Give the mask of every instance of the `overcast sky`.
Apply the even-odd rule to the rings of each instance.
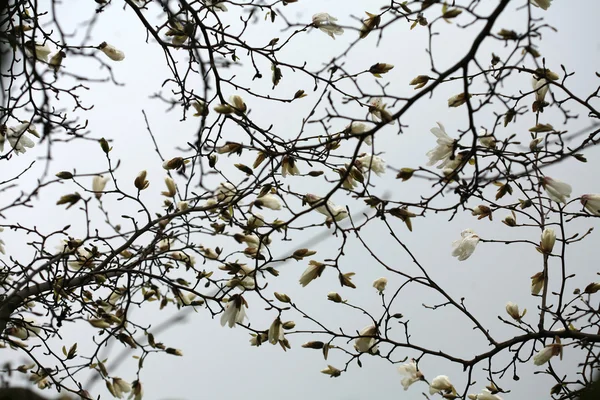
[[[250,347],[247,330],[224,328],[201,309],[158,335],[157,340],[184,351],[182,358],[158,354],[148,358],[140,376],[147,399],[286,399],[325,398],[341,400],[419,398],[428,385],[419,382],[404,393],[396,367],[377,357],[362,356],[363,368],[354,365],[336,380],[319,372],[329,364],[342,368],[346,358],[333,351],[326,362],[319,351],[300,348],[310,337],[291,334],[289,338],[292,348],[285,353],[277,346]],[[176,157],[196,136],[199,120],[191,118],[181,122],[181,110],[166,112],[166,105],[149,97],[161,90],[161,84],[169,74],[160,48],[150,39],[146,44],[146,33],[131,11],[114,4],[101,14],[91,42],[108,41],[124,51],[127,59],[112,66],[117,80],[125,85],[93,84],[81,95],[84,102],[95,107],[83,115],[93,136],[114,139],[112,157],[123,161],[117,175],[128,188],[139,170],[147,169],[154,193],[147,199],[159,206],[164,172],[146,130],[142,109],[146,114],[164,158]],[[515,234],[498,219],[477,221],[466,212],[448,223],[448,215],[430,215],[414,220],[411,234],[400,221],[391,221],[396,232],[436,280],[455,298],[463,297],[471,312],[487,324],[492,333],[503,340],[520,333],[498,321],[507,301],[514,301],[534,314],[540,299],[530,296],[530,276],[541,269],[541,257],[531,247],[481,243],[472,257],[461,263],[451,256],[451,244],[465,227],[474,229],[484,238],[510,239]],[[339,326],[352,333],[371,323],[362,313],[325,300],[328,292],[335,291],[377,316],[382,314],[381,300],[370,284],[379,277],[388,276],[392,288],[400,283],[373,260],[356,239],[352,238],[341,264],[346,272],[354,271],[357,289],[340,289],[336,274],[326,274],[303,289],[297,281],[306,267],[306,261],[281,264],[276,291],[287,293],[301,308],[333,329]],[[556,0],[548,11],[534,10],[535,16],[543,16],[558,32],[547,30],[540,49],[549,67],[559,72],[561,63],[575,73],[570,86],[575,93],[585,94],[600,59],[600,37],[594,34],[600,5],[592,0],[573,2]],[[401,122],[408,127],[401,136],[390,126],[380,131],[376,139],[376,149],[394,168],[424,166],[427,151],[435,146],[435,137],[428,131],[440,120],[450,134],[465,128],[465,113],[447,107],[446,98],[461,91],[462,82],[440,86],[433,96],[421,99]],[[487,343],[463,317],[449,309],[427,310],[421,305],[440,303],[440,296],[415,287],[406,291],[393,307],[409,321],[412,342],[468,358],[487,349]],[[383,79],[391,93],[408,96],[415,92],[407,84],[416,75],[429,73],[425,29],[409,30],[409,24],[395,24],[386,34],[378,48],[376,35],[369,36],[350,53],[345,64],[350,71],[361,71],[378,61],[396,65]],[[284,78],[274,94],[288,97],[301,88],[310,96],[291,105],[246,99],[254,118],[284,137],[297,136],[302,119],[315,102],[310,78],[284,70]],[[345,49],[357,34],[349,30],[335,41],[313,28],[295,38],[284,55],[288,61],[300,64],[305,60],[313,71]],[[308,25],[314,12],[327,12],[337,17],[342,25],[357,26],[371,2],[356,0],[300,1],[285,8],[286,18]],[[54,207],[55,199],[69,190],[58,185],[43,192],[39,208],[12,213],[9,218],[30,221],[48,229],[83,223],[82,215]],[[590,163],[566,162],[549,170],[549,175],[571,183],[575,197],[585,193],[599,193],[597,151],[586,153]],[[75,151],[67,144],[57,144],[52,172],[74,169],[93,172],[107,167],[96,142],[80,143]],[[481,29],[481,23],[465,30],[437,23],[441,35],[435,39],[436,56],[441,70],[463,57],[472,37]],[[520,367],[521,381],[513,381],[509,375],[499,382],[513,393],[503,395],[505,399],[547,398],[551,382],[545,375],[532,375],[537,368],[531,362]],[[408,255],[374,225],[361,231],[374,251],[396,268],[417,273]],[[318,252],[318,260],[336,255],[340,240],[323,229],[296,236],[293,242],[272,247],[276,256],[305,245]],[[568,286],[568,292],[595,279],[598,253],[597,232],[570,254],[569,262],[578,265],[578,277]],[[376,194],[409,201],[432,189],[421,181],[401,183],[390,170],[382,177],[375,177]],[[426,356],[419,366],[427,378],[447,374],[459,389],[467,383],[460,368]],[[59,7],[66,30],[73,29],[95,11],[95,1],[65,3]],[[281,32],[282,24],[261,23],[246,32],[249,43],[266,43],[274,37],[285,37],[290,32]],[[293,177],[287,182],[298,192],[327,193],[331,186],[320,180]],[[156,325],[170,316],[152,304],[134,312],[133,317]],[[512,18],[525,1],[515,1],[494,28],[524,29],[524,21]],[[252,326],[268,328],[275,315],[251,304],[248,313]],[[65,325],[64,344],[89,340],[92,329]],[[532,114],[498,133],[503,138],[534,125]],[[114,374],[132,382],[137,361],[129,357]],[[10,162],[15,169],[44,154],[41,146]],[[338,204],[348,204],[359,219],[364,207],[338,192],[332,199]],[[92,76],[97,65],[66,58],[64,68],[74,71],[83,67]],[[567,350],[563,362],[554,364],[558,374],[569,372],[578,360]],[[249,82],[254,72],[245,64],[232,69],[239,82]],[[530,76],[523,76],[521,81],[513,77],[506,90],[530,90]],[[482,46],[482,60],[505,51],[500,44]],[[3,236],[8,248],[27,250],[23,238]],[[124,208],[107,196],[105,201],[116,216],[136,210]],[[597,223],[589,219],[569,227],[570,233],[582,232]],[[585,113],[567,128],[572,132],[590,125]],[[555,126],[561,126],[563,118],[552,109],[543,117]],[[263,92],[270,90],[270,79],[250,84]],[[399,361],[419,354],[395,351],[393,359]],[[233,12],[220,16],[235,27],[237,19]],[[106,396],[101,382],[89,391]],[[474,379],[485,386],[485,375],[479,370]],[[225,140],[234,140],[239,131],[226,131]],[[246,153],[241,161],[251,166],[254,157]],[[526,235],[535,241],[540,230],[531,229]],[[491,126],[492,122],[478,117],[477,126]],[[120,352],[121,344],[112,347],[111,358]],[[365,80],[365,86],[375,93],[377,86]],[[298,327],[312,327],[295,316]],[[219,244],[202,237],[202,244],[214,246]],[[316,124],[307,128],[309,133],[320,133]],[[221,157],[221,167],[235,159]],[[159,10],[152,8],[144,12],[158,16]],[[320,218],[310,215],[306,221],[318,222]],[[275,212],[265,212],[266,218],[276,218]],[[234,175],[233,166],[222,169]],[[333,121],[341,131],[345,124]]]

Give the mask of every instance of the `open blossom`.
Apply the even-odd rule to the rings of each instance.
[[[459,261],[463,261],[469,258],[473,253],[478,243],[480,238],[470,229],[466,229],[461,232],[462,238],[458,240],[453,242],[453,246],[455,247],[453,251],[452,256],[457,257]]]
[[[373,354],[377,354],[378,350],[377,346],[375,344],[377,341],[376,337],[377,331],[377,326],[371,325],[364,328],[360,331],[360,337],[355,340],[354,348],[361,353],[369,352]]]
[[[404,377],[401,382],[404,390],[408,390],[411,385],[416,382],[424,379],[423,374],[417,370],[417,366],[415,361],[413,358],[409,363],[399,366],[398,370]]]
[[[337,18],[333,17],[326,13],[320,13],[313,15],[312,20],[313,25],[323,32],[327,34],[335,40],[335,35],[342,35],[344,32],[343,28],[342,28],[336,24]]]
[[[568,184],[559,180],[548,177],[543,177],[542,184],[546,192],[551,200],[561,203],[566,203],[566,199],[570,197],[572,191],[572,187]]]
[[[364,173],[369,170],[369,169],[379,176],[385,173],[386,163],[384,159],[380,157],[367,154],[357,159],[359,161]]]
[[[373,118],[376,122],[380,122],[390,123],[392,126],[395,122],[391,113],[386,110],[387,104],[383,104],[382,98],[373,98],[369,103],[369,111]]]
[[[363,123],[357,122],[353,122],[347,126],[344,132],[348,132],[352,135],[359,135],[369,130],[371,130]],[[364,143],[368,145],[372,145],[372,135],[371,135],[364,137]]]
[[[373,287],[377,290],[378,290],[380,294],[382,294],[386,287],[388,280],[387,282],[387,278],[383,277],[378,279],[373,282]]]
[[[582,196],[580,200],[583,206],[591,213],[596,216],[600,216],[600,194],[586,194]]]
[[[455,140],[448,136],[442,123],[437,122],[438,127],[431,128],[431,132],[437,137],[437,146],[426,154],[429,158],[427,165],[432,166],[441,161],[437,168],[441,169],[447,166],[451,160],[450,159],[453,153],[455,144]]]
[[[229,300],[223,313],[220,321],[222,326],[228,325],[231,328],[235,327],[237,323],[242,323],[246,318],[245,308],[248,306],[244,299],[241,295],[233,295]]]
[[[111,59],[114,61],[122,61],[125,57],[124,53],[113,46],[105,42],[102,42],[98,47],[101,51]]]
[[[530,0],[530,3],[535,6],[544,9],[542,10],[546,10],[550,7],[551,3],[552,0]]]
[[[95,193],[95,198],[100,199],[102,195],[102,193],[106,185],[109,180],[109,178],[102,175],[95,175],[93,179],[92,185],[92,189]]]
[[[25,133],[29,133],[39,138],[40,136],[33,124],[26,122],[13,127],[9,127],[6,131],[6,137],[0,134],[0,153],[4,151],[4,143],[6,139],[17,155],[25,153],[27,148],[32,148],[36,145],[30,138],[25,135]]]
[[[450,381],[448,377],[444,375],[441,375],[434,378],[430,385],[429,393],[432,395],[441,392],[453,392],[454,388]]]
[[[39,60],[44,62],[48,62],[48,56],[52,51],[49,46],[45,42],[43,45],[37,44],[33,40],[25,42],[25,46],[27,53],[31,56],[35,55],[35,58]]]

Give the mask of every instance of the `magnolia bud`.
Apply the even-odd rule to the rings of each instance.
[[[541,238],[540,248],[544,254],[550,254],[552,251],[556,240],[556,236],[554,230],[550,228],[546,228],[543,232]]]

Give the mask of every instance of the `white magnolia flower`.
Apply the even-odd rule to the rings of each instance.
[[[448,136],[443,125],[437,121],[438,127],[433,127],[430,131],[437,137],[437,146],[426,154],[429,157],[428,166],[432,166],[440,161],[442,162],[436,167],[440,169],[445,167],[450,168],[448,164],[454,160],[450,160],[454,150],[455,140]],[[458,157],[454,158],[458,160]]]
[[[408,389],[411,385],[416,382],[424,379],[423,374],[417,370],[417,366],[413,358],[409,363],[399,366],[398,370],[404,377],[401,382],[405,390],[409,390]]]
[[[356,339],[355,342],[354,347],[358,352],[363,353],[369,352],[373,354],[377,354],[378,350],[378,346],[374,345],[377,341],[376,337],[377,333],[377,327],[373,325],[369,325],[361,330],[359,334],[361,337]]]
[[[535,100],[538,102],[544,102],[545,98],[546,95],[549,89],[549,86],[547,80],[543,78],[539,79],[534,76],[532,79],[532,86],[535,91],[536,91]]]
[[[222,182],[216,190],[215,194],[218,201],[226,204],[232,201],[236,194],[236,186],[229,182]]]
[[[335,40],[335,35],[342,35],[344,32],[343,28],[342,28],[336,24],[337,18],[333,17],[326,13],[320,13],[313,15],[312,20],[313,25],[323,32],[327,34]]]
[[[431,395],[444,391],[445,392],[450,392],[454,390],[454,388],[450,381],[448,377],[444,375],[441,375],[434,378],[430,385],[429,391]]]
[[[220,11],[227,12],[228,10],[226,6],[222,0],[206,0],[206,6],[213,11],[217,12]]]
[[[247,225],[249,229],[255,229],[261,227],[265,225],[265,220],[264,216],[258,213],[255,212],[254,211],[248,219]]]
[[[328,200],[326,203],[315,208],[316,211],[326,216],[328,220],[334,221],[340,221],[348,217],[348,213],[344,206],[339,206],[335,205],[332,201]],[[306,194],[305,197],[306,202],[312,205],[313,204],[321,200],[321,197],[311,194]]]
[[[555,244],[556,238],[556,236],[554,230],[550,228],[545,228],[543,232],[542,231],[540,246],[541,249],[544,253],[549,254],[551,253]]]
[[[222,326],[228,325],[231,328],[235,327],[237,323],[243,323],[244,319],[246,319],[245,307],[247,307],[244,299],[239,295],[232,295],[228,302],[225,310],[221,316],[221,320],[220,321]]]
[[[357,159],[359,161],[364,173],[370,169],[376,174],[380,176],[385,173],[386,163],[384,159],[378,156],[369,155],[365,155]]]
[[[378,290],[380,294],[382,294],[386,287],[388,280],[387,282],[387,278],[383,277],[378,279],[373,282],[373,287],[377,290]]]
[[[122,61],[125,57],[124,53],[113,46],[105,42],[102,42],[98,47],[101,51],[111,59],[114,61]]]
[[[551,200],[561,203],[566,203],[566,199],[570,196],[572,191],[572,187],[568,184],[559,180],[548,177],[544,177],[542,183],[543,186]]]
[[[278,316],[273,322],[270,327],[268,331],[268,339],[269,343],[275,345],[281,341],[281,342],[285,340],[284,334],[284,330],[280,319]]]
[[[179,201],[177,204],[177,210],[180,211],[184,211],[188,209],[189,208],[189,204],[188,201]]]
[[[311,260],[307,269],[303,273],[300,278],[299,282],[303,287],[307,286],[310,282],[320,276],[325,269],[325,265],[321,263]]]
[[[346,127],[346,131],[353,135],[358,135],[370,130],[364,123],[357,122],[353,122]],[[364,138],[364,143],[368,145],[372,145],[372,135],[371,135]]]
[[[533,359],[535,365],[539,366],[544,364],[548,362],[553,356],[560,355],[562,360],[562,347],[559,341],[558,343],[554,343],[546,346],[539,352],[535,355]]]
[[[39,138],[40,136],[33,124],[27,123],[23,123],[13,127],[9,127],[6,132],[6,137],[0,136],[0,153],[4,151],[4,141],[7,140],[17,155],[25,153],[27,148],[32,148],[36,145],[30,138],[25,135],[25,133],[30,133]]]
[[[503,400],[499,395],[493,394],[487,389],[483,389],[481,393],[474,395],[476,394],[471,394],[467,397],[471,400]]]
[[[600,194],[584,194],[580,200],[584,207],[593,215],[600,216]]]
[[[109,180],[109,178],[102,175],[95,175],[93,179],[92,185],[92,189],[95,193],[95,198],[100,199],[102,195],[106,185]]]
[[[458,257],[458,261],[463,261],[469,258],[473,253],[478,243],[480,238],[470,229],[466,229],[461,232],[462,239],[453,242],[454,249],[451,256]]]
[[[369,103],[369,112],[373,117],[376,122],[383,122],[391,124],[389,125],[394,125],[395,121],[393,121],[393,117],[391,113],[386,110],[387,104],[384,104],[381,98],[373,98]]]
[[[532,295],[539,295],[543,288],[545,281],[543,272],[539,272],[537,273],[531,277],[531,291]]]
[[[112,380],[112,384],[115,394],[116,397],[120,399],[123,398],[123,394],[125,393],[129,393],[132,389],[130,384],[122,379],[118,377],[113,377]]]
[[[526,314],[527,310],[525,308],[522,313],[520,313],[518,305],[512,302],[508,302],[505,307],[507,312],[515,321],[520,322],[521,322],[522,317]]]
[[[265,207],[274,210],[281,210],[282,207],[280,202],[278,198],[272,194],[267,194],[263,196],[254,201],[255,205],[260,208]]]
[[[546,10],[550,7],[552,0],[530,0],[530,3],[535,6],[544,9],[542,10]]]
[[[48,56],[52,51],[46,42],[44,45],[37,44],[32,41],[28,41],[26,44],[26,51],[29,56],[35,55],[35,58],[39,60],[44,62],[48,62]]]
[[[298,170],[297,162],[292,158],[287,156],[283,158],[281,165],[281,171],[282,177],[286,177],[288,174],[291,175],[299,175],[300,173],[299,168]]]
[[[166,178],[165,176],[165,184],[167,188],[167,191],[162,191],[161,194],[166,197],[173,197],[176,195],[177,191],[177,186],[173,179],[172,178],[167,176]]]

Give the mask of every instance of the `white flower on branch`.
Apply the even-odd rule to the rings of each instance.
[[[404,364],[398,367],[399,373],[404,376],[401,383],[405,391],[414,383],[424,379],[424,375],[417,369],[416,361],[413,359],[408,363]]]
[[[387,278],[383,277],[378,279],[373,282],[373,287],[382,295],[386,287],[388,281]]]
[[[552,0],[530,0],[530,3],[535,6],[544,10],[546,10],[550,7]]]
[[[369,112],[372,116],[375,122],[380,122],[389,123],[390,125],[394,125],[395,121],[393,121],[393,116],[390,112],[386,110],[387,104],[384,104],[381,98],[373,98],[369,103]]]
[[[543,177],[542,184],[549,198],[554,201],[560,203],[566,203],[566,199],[570,197],[572,191],[572,187],[568,184],[559,180],[548,177]]]
[[[359,135],[370,130],[364,123],[357,122],[353,122],[345,128],[345,132],[347,132],[351,134],[352,135]],[[371,135],[364,137],[364,143],[368,145],[372,145],[372,135]]]
[[[364,172],[368,171],[369,169],[379,176],[385,173],[386,167],[386,163],[384,159],[378,156],[373,155],[369,154],[361,157],[357,159],[359,162]]]
[[[555,342],[551,344],[546,346],[539,352],[535,355],[533,359],[535,365],[540,366],[548,362],[553,356],[559,355],[562,361],[562,347],[559,337],[555,337]]]
[[[342,35],[344,32],[343,28],[342,28],[336,24],[337,18],[332,16],[327,13],[318,13],[312,16],[312,22],[314,26],[334,39],[335,39],[335,35]]]
[[[0,132],[0,153],[4,152],[4,143],[6,139],[17,155],[25,153],[27,148],[32,148],[36,145],[30,138],[25,135],[25,133],[29,133],[39,138],[40,136],[33,124],[26,122],[28,123],[23,123],[16,126],[7,128],[6,133],[6,137]]]
[[[124,53],[113,46],[105,42],[102,42],[98,47],[99,51],[100,50],[113,61],[122,61],[125,57]]]
[[[46,42],[43,45],[35,43],[33,40],[30,40],[25,43],[25,49],[29,56],[35,55],[36,59],[47,63],[49,55],[52,51]]]
[[[446,167],[450,164],[456,141],[447,134],[442,123],[437,122],[438,127],[431,128],[430,132],[434,134],[437,138],[437,146],[426,154],[429,157],[428,166],[432,166],[441,161],[441,163],[436,167],[439,169]]]
[[[448,377],[444,375],[441,375],[434,378],[430,385],[429,392],[432,395],[440,392],[451,393],[455,391],[454,387],[451,383]]]
[[[582,196],[580,200],[583,206],[592,214],[596,216],[600,216],[600,194],[586,194]]]
[[[496,394],[492,394],[488,389],[483,389],[481,393],[477,394],[469,394],[468,397],[471,400],[503,400],[501,397]]]
[[[312,259],[309,263],[309,267],[305,270],[300,278],[299,282],[303,287],[307,286],[310,282],[318,277],[320,277],[326,266],[325,264],[318,262]]]
[[[270,327],[268,331],[268,342],[274,345],[285,340],[284,333],[284,329],[283,329],[281,321],[278,316],[273,322]]]
[[[247,304],[244,298],[240,295],[232,295],[227,303],[226,308],[221,317],[220,322],[222,326],[228,325],[231,328],[235,327],[237,323],[242,323],[247,317],[245,312],[245,308],[247,308]]]
[[[531,294],[534,295],[539,295],[543,288],[545,280],[544,278],[544,274],[543,272],[539,272],[537,273],[531,277]]]
[[[112,380],[112,385],[114,392],[115,397],[122,399],[124,393],[129,393],[132,389],[131,385],[129,383],[118,377],[113,377]]]
[[[545,254],[551,254],[552,251],[555,244],[556,238],[556,236],[554,230],[550,228],[545,228],[541,235],[540,250]]]
[[[522,317],[526,314],[527,310],[525,308],[522,313],[520,313],[518,305],[512,302],[508,302],[505,307],[507,312],[515,321],[520,322],[521,322]]]
[[[535,98],[537,102],[544,102],[545,100],[546,95],[549,89],[548,81],[544,78],[540,78],[540,79],[535,76],[533,76],[532,81],[532,86],[534,91],[535,89]]]
[[[279,200],[275,195],[271,194],[267,194],[261,197],[260,197],[254,201],[254,206],[255,204],[258,208],[262,208],[265,207],[274,210],[281,210],[282,206],[281,207],[281,202]]]
[[[109,178],[102,175],[96,175],[93,179],[92,185],[92,189],[94,192],[96,199],[100,199],[102,195],[106,185],[109,180]]]
[[[453,242],[454,249],[451,256],[457,257],[459,261],[463,261],[469,258],[473,253],[480,239],[471,229],[466,229],[461,232],[462,238],[458,240]]]
[[[377,327],[374,325],[369,325],[361,330],[359,334],[362,337],[356,338],[354,346],[355,350],[361,353],[365,353],[378,354],[378,346],[374,344],[377,342],[376,336],[377,334]]]
[[[327,221],[332,222],[333,220],[340,221],[348,217],[348,213],[344,206],[339,206],[335,205],[332,201],[328,200],[324,204],[319,206],[315,208],[315,211],[319,212],[327,217]],[[313,194],[306,194],[304,197],[304,201],[310,205],[312,205],[318,202],[321,202],[321,197],[317,196]]]

